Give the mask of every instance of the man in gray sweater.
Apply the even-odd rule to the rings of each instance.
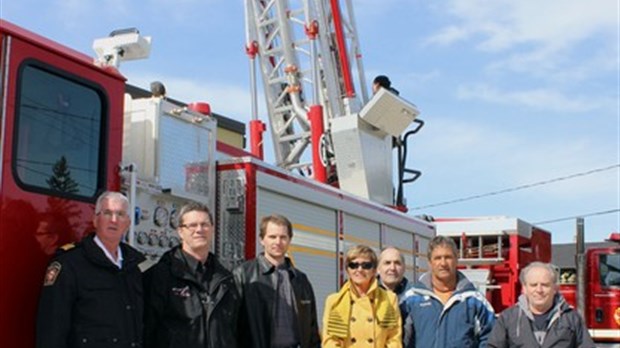
[[[488,339],[488,347],[493,348],[527,347],[562,348],[595,348],[594,344],[585,325],[583,318],[572,308],[566,302],[558,292],[558,277],[553,265],[540,262],[533,262],[522,270],[520,276],[522,287],[522,294],[519,298],[518,303],[502,312],[497,321]]]

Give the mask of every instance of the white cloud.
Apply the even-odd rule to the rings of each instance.
[[[202,24],[195,19],[198,14],[213,16],[218,14],[205,13],[205,9],[211,9],[213,5],[220,4],[227,0],[154,0],[138,1],[116,0],[53,0],[53,4],[50,9],[54,16],[63,19],[62,23],[66,28],[73,29],[84,27],[84,22],[93,21],[102,23],[133,23],[137,21],[137,17],[144,17],[139,19],[142,23],[151,20],[165,25],[169,21],[188,24]],[[202,25],[209,24],[206,20]]]
[[[198,82],[191,79],[163,76],[155,73],[140,73],[142,74],[133,76],[129,74],[129,83],[142,88],[148,88],[151,82],[157,80],[162,82],[166,87],[167,95],[171,98],[187,103],[196,102],[205,102],[209,103],[213,112],[223,115],[241,122],[248,122],[251,117],[250,94],[247,87],[243,86],[228,84],[222,81],[212,81],[208,83]]]
[[[489,67],[492,71],[508,70],[549,79],[584,79],[589,74],[599,74],[617,70],[617,50],[618,2],[606,0],[583,1],[579,0],[521,0],[517,1],[505,0],[452,0],[444,2],[445,6],[439,7],[439,11],[447,12],[458,19],[457,24],[452,19],[450,24],[438,29],[435,34],[426,39],[425,43],[446,46],[457,42],[468,41],[472,42],[478,50],[489,53],[494,58],[503,55],[499,60],[491,63]],[[597,66],[587,65],[594,60],[604,60],[602,65]],[[579,47],[585,43],[589,44],[587,48]]]
[[[103,15],[107,16],[122,17],[126,16],[131,12],[129,8],[131,4],[123,0],[108,0],[104,1],[86,0],[56,0],[50,10],[53,14],[59,18],[63,18],[62,22],[65,27],[70,28],[80,28],[84,26],[84,21],[96,20]]]
[[[620,189],[617,179],[620,172],[620,168],[607,168],[616,164],[613,158],[597,140],[587,136],[577,137],[568,142],[565,138],[553,138],[538,142],[523,138],[518,145],[519,152],[515,151],[508,157],[511,164],[514,185],[525,185],[559,178],[572,177],[565,180],[561,180],[533,188],[538,196],[548,196],[547,199],[573,200],[577,201],[598,196],[602,200],[610,200]],[[584,175],[574,176],[576,174],[583,173],[603,168],[607,169]]]
[[[411,164],[424,173],[421,180],[408,189],[407,197],[415,197],[416,201],[412,206],[421,206],[503,190],[568,176],[617,164],[613,154],[600,140],[587,134],[574,137],[569,141],[561,135],[553,133],[550,128],[549,136],[544,138],[529,136],[525,133],[517,134],[510,130],[464,120],[458,120],[435,117],[416,138],[415,147],[412,152]],[[525,212],[537,220],[546,220],[613,208],[620,189],[619,168],[610,169],[561,181],[459,203],[423,210],[428,213],[447,216],[503,214],[526,218]]]
[[[436,179],[442,178],[453,184],[462,185],[465,180],[469,186],[479,177],[476,173],[482,173],[485,178],[503,178],[506,174],[496,175],[504,170],[500,168],[508,168],[507,162],[510,158],[506,154],[513,152],[517,149],[521,149],[521,140],[512,132],[495,128],[485,124],[473,122],[469,119],[446,118],[432,115],[427,117],[433,121],[427,123],[419,134],[415,136],[414,146],[411,150],[411,163],[423,163],[428,170],[437,172],[428,175]],[[469,178],[463,180],[463,176]],[[445,193],[449,195],[449,189]],[[490,179],[485,179],[490,183]]]
[[[502,91],[494,87],[484,84],[460,85],[457,90],[457,98],[465,100],[480,100],[497,104],[518,105],[535,108],[541,110],[548,110],[560,112],[585,112],[600,109],[609,109],[615,104],[615,100],[605,99],[605,97],[591,98],[585,98],[581,97],[573,98],[567,97],[556,90],[541,88],[517,91]]]
[[[461,26],[451,25],[440,29],[438,33],[427,39],[426,42],[428,44],[449,45],[455,42],[463,40],[469,37],[471,33],[467,28]]]
[[[465,39],[481,33],[482,40],[478,48],[486,50],[498,50],[509,49],[516,45],[524,43],[538,43],[548,46],[563,47],[588,37],[605,32],[613,34],[617,24],[617,4],[608,0],[594,0],[590,1],[572,0],[548,0],[544,1],[532,0],[511,1],[507,0],[454,0],[445,2],[445,10],[457,17],[463,22],[459,25],[453,25],[440,29],[438,34],[428,39],[429,42],[446,43],[452,42],[446,38],[459,39]],[[459,33],[450,35],[445,33]]]
[[[383,0],[379,1],[375,0],[354,0],[354,12],[358,25],[362,25],[372,23],[377,23],[371,18],[376,18],[381,17],[392,9],[396,6],[403,6],[402,1],[396,0]],[[341,6],[341,11],[346,11],[346,7]]]

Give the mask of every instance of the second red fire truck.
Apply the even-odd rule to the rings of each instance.
[[[519,280],[520,270],[532,261],[551,262],[552,258],[551,234],[547,231],[517,218],[498,216],[491,217],[445,218],[435,218],[437,234],[453,237],[459,248],[459,264],[463,267],[462,271],[484,292],[497,313],[516,303],[521,291]],[[582,270],[584,291],[582,296],[584,301],[583,314],[591,335],[596,342],[609,342],[620,343],[620,246],[612,244],[606,247],[588,248],[585,254],[585,266]],[[577,283],[578,273],[575,264],[575,243],[568,252],[573,260],[571,266],[560,269],[560,292],[573,307],[578,308]],[[614,232],[609,240],[620,244],[620,234]]]

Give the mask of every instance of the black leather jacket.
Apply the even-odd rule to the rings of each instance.
[[[272,317],[276,297],[275,280],[275,268],[261,255],[254,259],[247,261],[236,268],[233,272],[236,284],[243,299],[239,320],[241,347],[266,348],[271,348],[271,336],[273,328]],[[296,315],[301,348],[321,347],[317,320],[316,301],[312,287],[306,275],[290,265],[290,260],[287,258],[291,271],[290,281],[294,294]]]
[[[222,266],[213,254],[209,254],[206,265],[208,288],[196,279],[193,271],[189,269],[180,247],[175,247],[162,256],[159,262],[145,273],[145,347],[150,348],[164,347],[201,348],[237,347],[237,335],[236,326],[240,302],[231,273]]]

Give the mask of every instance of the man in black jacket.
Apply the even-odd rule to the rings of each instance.
[[[262,218],[260,225],[260,241],[264,248],[264,252],[254,259],[244,263],[233,271],[236,283],[243,300],[239,320],[242,343],[242,347],[264,348],[321,347],[318,327],[315,296],[311,285],[306,275],[294,267],[286,256],[293,235],[291,223],[285,216],[272,215]]]
[[[179,212],[178,231],[183,243],[164,254],[158,263],[145,273],[145,347],[150,348],[164,347],[169,348],[237,348],[237,320],[240,302],[231,273],[220,264],[215,255],[209,252],[213,234],[213,221],[209,209],[202,204],[191,203],[182,207]]]
[[[128,348],[142,346],[142,320],[143,310],[142,287],[142,275],[138,266],[144,259],[140,252],[120,242],[130,223],[127,198],[118,192],[106,192],[97,199],[94,220],[95,234],[86,236],[80,243],[62,246],[57,255],[48,266],[43,283],[38,312],[36,340],[38,348],[101,347],[111,347]]]
[[[579,313],[569,306],[561,295],[557,293],[557,283],[558,277],[554,267],[550,264],[539,262],[532,262],[519,273],[523,293],[519,298],[518,303],[502,312],[497,321],[489,337],[486,347],[499,348],[523,347],[564,348],[596,348]]]

